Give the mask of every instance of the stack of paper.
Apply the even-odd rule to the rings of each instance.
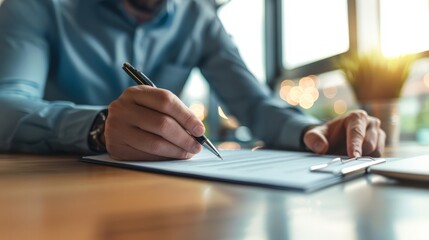
[[[313,191],[345,180],[346,176],[338,174],[317,172],[312,172],[308,169],[312,166],[325,163],[330,161],[335,157],[331,156],[320,156],[309,153],[285,151],[263,150],[252,151],[250,150],[228,150],[220,152],[224,160],[220,160],[209,151],[203,151],[190,160],[154,161],[125,162],[111,159],[107,154],[101,155],[84,157],[83,161],[103,164],[154,172],[216,180],[239,183],[271,187],[307,191]],[[359,161],[348,162],[346,166],[360,165]],[[338,169],[344,167],[342,163],[338,162],[336,166]],[[363,174],[365,169],[362,169],[361,174]]]

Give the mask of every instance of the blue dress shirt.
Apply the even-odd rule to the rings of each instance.
[[[303,149],[301,138],[303,128],[318,121],[283,103],[275,101],[267,87],[260,84],[245,66],[236,48],[210,5],[203,0],[168,0],[159,14],[147,23],[139,24],[125,12],[122,0],[6,0],[0,8],[0,151],[41,152],[66,152],[85,153],[90,152],[87,139],[91,125],[97,113],[120,95],[124,89],[135,84],[121,69],[123,62],[128,61],[137,68],[142,69],[155,83],[158,87],[168,89],[179,95],[192,69],[198,67],[209,84],[229,110],[258,137],[269,145],[293,149]]]

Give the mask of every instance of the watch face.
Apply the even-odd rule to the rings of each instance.
[[[104,134],[104,130],[106,118],[107,112],[100,112],[97,116],[94,121],[90,132],[89,135],[88,141],[89,147],[92,151],[99,152],[106,152],[106,148],[104,143],[102,140],[102,135]]]

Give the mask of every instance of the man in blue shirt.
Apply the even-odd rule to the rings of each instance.
[[[367,155],[380,156],[384,147],[385,135],[379,126],[379,121],[362,111],[356,111],[324,124],[292,107],[274,101],[267,87],[260,85],[244,64],[236,48],[223,28],[212,7],[204,0],[5,0],[0,9],[0,151],[93,153],[107,150],[112,157],[125,160],[154,160],[170,158],[188,159],[200,151],[201,147],[187,132],[200,137],[205,131],[204,126],[176,96],[180,93],[192,68],[198,67],[212,88],[233,114],[268,146],[299,150],[309,150],[322,154],[329,152],[354,156]],[[158,87],[137,86],[120,68],[125,61],[144,71]]]

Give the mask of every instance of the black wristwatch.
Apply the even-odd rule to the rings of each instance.
[[[94,152],[101,153],[106,152],[106,147],[102,140],[101,139],[102,134],[103,136],[105,126],[105,122],[107,118],[107,116],[108,112],[106,108],[105,110],[99,112],[96,117],[94,121],[90,130],[88,138],[88,142],[90,150]]]

